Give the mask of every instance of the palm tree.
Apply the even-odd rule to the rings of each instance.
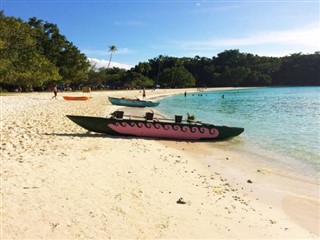
[[[106,68],[109,68],[111,61],[113,53],[117,51],[117,47],[114,45],[110,46],[109,47],[109,51],[111,54],[110,55],[109,64],[108,62],[108,67]]]
[[[158,60],[157,58],[158,65],[158,69],[156,79],[155,85],[159,84],[158,83],[160,70],[162,60],[164,59],[163,55],[159,55]]]

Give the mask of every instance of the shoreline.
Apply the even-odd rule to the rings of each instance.
[[[107,96],[119,96],[134,97],[139,94],[138,89],[128,91],[92,92],[92,99],[85,102],[63,101],[61,95],[82,95],[82,93],[58,93],[59,100],[49,100],[53,93],[31,93],[27,95],[1,96],[1,118],[2,170],[1,174],[2,202],[2,239],[11,238],[135,238],[144,239],[161,238],[294,238],[315,239],[319,238],[319,199],[313,198],[319,191],[319,184],[315,186],[292,179],[287,179],[264,167],[250,165],[255,160],[247,161],[248,156],[235,152],[228,143],[198,143],[118,137],[108,137],[97,134],[86,134],[84,130],[63,117],[67,113],[100,116],[105,116],[121,107],[111,105],[107,100]],[[186,89],[174,89],[166,90],[158,89],[155,91],[147,90],[147,99],[183,93]],[[176,204],[178,198],[182,198],[187,204]],[[302,189],[301,193],[295,189]]]

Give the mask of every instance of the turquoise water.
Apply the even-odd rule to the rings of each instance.
[[[208,92],[188,93],[186,97],[183,95],[177,95],[160,100],[161,104],[156,108],[161,112],[169,116],[177,114],[185,116],[189,113],[195,114],[197,120],[218,125],[236,126],[245,128],[245,132],[238,137],[231,140],[226,144],[235,144],[237,149],[252,154],[256,155],[280,165],[290,171],[294,170],[313,177],[319,176],[320,164],[320,87],[282,87],[280,88],[263,88],[234,90],[216,91]]]

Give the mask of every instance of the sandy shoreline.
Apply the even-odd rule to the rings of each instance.
[[[92,99],[84,102],[64,101],[62,95],[82,95],[82,93],[58,93],[58,100],[51,100],[53,93],[37,93],[0,96],[1,112],[1,239],[156,239],[219,239],[223,238],[234,239],[319,239],[319,182],[311,182],[281,175],[268,166],[256,165],[254,160],[233,151],[232,144],[224,143],[197,143],[117,137],[111,137],[95,134],[89,134],[66,118],[66,114],[105,116],[119,108],[110,104],[107,100],[107,96],[141,96],[140,91],[91,92]],[[185,92],[183,89],[147,91],[147,99]],[[187,204],[176,204],[181,197]]]

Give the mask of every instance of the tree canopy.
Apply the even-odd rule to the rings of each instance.
[[[0,46],[1,50],[0,55],[0,83],[5,84],[24,86],[42,86],[52,82],[61,82],[65,83],[80,82],[87,79],[89,66],[86,56],[80,52],[77,48],[62,35],[60,33],[57,25],[33,18],[29,19],[29,22],[24,22],[20,19],[4,16],[3,12],[0,13]]]
[[[3,83],[15,85],[29,85],[40,86],[52,80],[60,80],[61,78],[58,67],[53,64],[41,51],[36,44],[38,44],[35,38],[36,32],[33,28],[32,30],[29,25],[17,19],[2,16],[0,18],[0,46],[1,50],[0,55],[0,83]]]

